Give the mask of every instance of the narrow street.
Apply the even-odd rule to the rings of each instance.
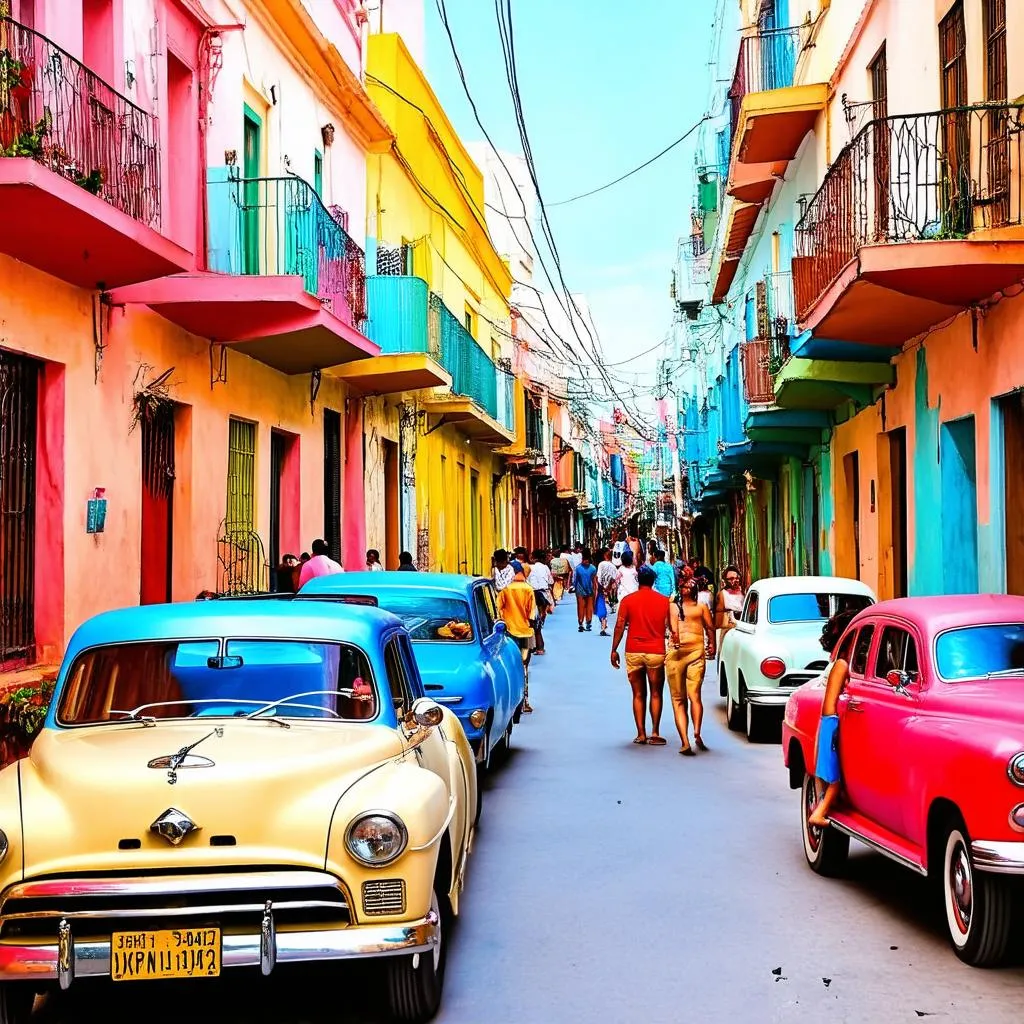
[[[822,880],[806,868],[797,830],[797,796],[788,789],[777,745],[753,745],[725,729],[723,710],[710,683],[704,688],[710,710],[704,735],[711,751],[692,760],[678,757],[669,722],[665,721],[666,748],[633,746],[626,678],[608,667],[609,639],[576,632],[573,606],[563,602],[545,630],[550,654],[534,661],[532,695],[536,713],[523,719],[508,763],[490,778],[460,922],[449,951],[446,993],[438,1021],[447,1024],[508,1024],[754,1021],[908,1022],[931,1018],[960,1023],[1017,1021],[1024,967],[979,971],[962,965],[949,950],[934,900],[923,881],[874,854],[854,846],[847,881]],[[342,1021],[346,1024],[373,1024],[364,969],[340,972],[279,971],[269,984],[256,977],[168,988],[167,1020],[179,1019],[184,998],[191,1020],[313,1024]],[[83,988],[38,1014],[51,1024],[85,1024],[96,1019],[97,991]],[[148,989],[112,992],[108,1020],[163,1020],[153,1010],[164,1003]]]

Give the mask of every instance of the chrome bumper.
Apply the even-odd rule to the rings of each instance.
[[[972,841],[971,850],[975,868],[980,871],[999,874],[1024,875],[1024,842],[1008,841]]]
[[[780,687],[770,691],[746,691],[746,700],[754,706],[763,706],[784,707],[796,688],[792,687]]]
[[[265,920],[263,930],[253,934],[227,934],[222,937],[222,968],[260,966],[264,975],[268,975],[277,963],[323,961],[422,953],[432,951],[438,939],[439,923],[436,915],[431,911],[425,918],[408,923],[376,925],[353,925],[342,929],[277,933],[272,923]],[[23,945],[0,943],[0,981],[57,980],[65,990],[75,978],[103,977],[111,975],[110,941],[74,941],[71,921],[61,932],[61,942],[51,945]]]

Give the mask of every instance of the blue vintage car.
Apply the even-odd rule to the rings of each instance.
[[[0,771],[0,1022],[28,1024],[35,994],[41,987],[86,988],[98,977],[137,983],[214,976],[243,966],[270,975],[279,964],[383,957],[379,979],[389,1019],[424,1024],[436,1014],[441,998],[449,922],[457,912],[479,802],[473,751],[454,713],[425,696],[408,633],[396,617],[376,608],[355,608],[321,602],[247,599],[138,607],[104,613],[82,624],[69,642],[47,717],[28,757]]]
[[[480,762],[489,767],[494,753],[506,750],[514,724],[518,722],[524,705],[525,675],[518,646],[506,635],[504,623],[498,619],[496,597],[491,580],[457,574],[388,572],[354,572],[312,578],[301,590],[299,597],[338,596],[375,598],[380,607],[398,616],[409,630],[426,695],[451,707],[460,720]],[[467,632],[466,639],[451,635],[450,623],[466,623],[468,630],[455,629],[454,633]]]

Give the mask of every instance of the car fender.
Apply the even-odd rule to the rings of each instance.
[[[399,761],[391,761],[361,778],[342,795],[335,808],[328,837],[325,868],[349,884],[353,915],[363,920],[361,897],[362,883],[384,878],[404,879],[406,892],[406,913],[397,918],[414,919],[424,916],[429,908],[442,837],[448,829],[461,793],[451,797],[443,780],[410,758]],[[382,867],[364,865],[349,853],[346,843],[348,827],[359,817],[375,810],[398,815],[408,831],[408,842],[404,852],[393,862]],[[445,878],[446,888],[452,880]]]

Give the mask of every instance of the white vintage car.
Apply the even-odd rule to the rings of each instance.
[[[722,639],[718,665],[720,694],[727,699],[727,717],[730,730],[745,729],[748,740],[757,741],[767,738],[771,730],[777,729],[786,701],[795,689],[825,669],[829,657],[819,644],[823,626],[832,615],[845,608],[863,609],[876,601],[872,590],[859,580],[826,576],[766,577],[751,586],[736,624]]]

